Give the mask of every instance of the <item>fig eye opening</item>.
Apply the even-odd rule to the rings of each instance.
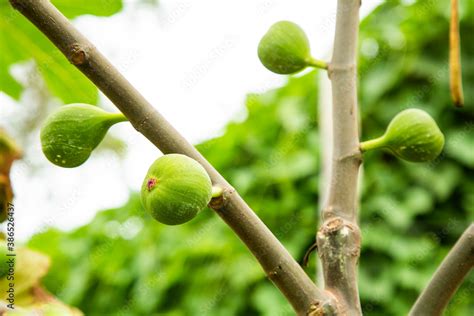
[[[157,179],[153,178],[150,178],[147,183],[147,187],[148,191],[151,191],[155,186],[157,182]]]

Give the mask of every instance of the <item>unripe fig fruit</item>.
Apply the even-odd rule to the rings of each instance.
[[[384,135],[378,138],[361,143],[360,147],[362,151],[380,148],[388,148],[398,157],[405,160],[415,162],[421,162],[433,160],[441,153],[444,145],[444,136],[434,120],[429,114],[424,111],[417,109],[408,109],[401,112],[394,117],[390,123]]]
[[[287,21],[280,21],[271,26],[260,42],[258,48],[258,55],[260,60],[265,67],[271,71],[280,74],[290,74],[298,72],[302,70],[310,64],[312,60],[308,38],[302,29],[295,23]]]
[[[159,222],[170,225],[176,225],[184,223],[195,217],[210,202],[212,193],[212,183],[205,169],[196,161],[184,155],[178,154],[168,154],[157,159],[150,167],[142,185],[141,192],[141,198],[144,208]]]
[[[48,117],[41,131],[40,135],[43,152],[49,161],[59,166],[69,168],[77,167],[85,162],[103,139],[111,126],[119,122],[126,121],[126,117],[120,113],[109,113],[95,106],[86,104],[71,104],[62,106]]]

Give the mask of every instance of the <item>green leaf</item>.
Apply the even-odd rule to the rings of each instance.
[[[446,136],[447,141],[446,144],[446,151],[447,155],[468,166],[474,169],[474,139],[473,134],[474,128],[471,122],[471,126],[467,125],[465,129],[458,129],[448,132]]]
[[[0,0],[0,57],[0,90],[15,99],[19,98],[23,88],[11,75],[10,70],[13,65],[31,60],[35,61],[37,68],[51,93],[66,103],[81,102],[85,103],[96,104],[98,97],[98,90],[83,74],[72,65],[66,59],[52,43],[23,16],[12,8],[6,0]],[[54,1],[60,11],[64,12],[70,18],[85,14],[91,14],[103,16],[109,16],[122,9],[122,0],[83,1],[65,0]]]
[[[52,0],[52,2],[58,9],[62,13],[67,17],[71,19],[78,16],[87,14],[91,15],[100,16],[110,16],[122,10],[123,8],[122,0],[96,0],[92,1],[88,0]]]

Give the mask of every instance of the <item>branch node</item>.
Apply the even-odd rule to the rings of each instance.
[[[149,122],[150,118],[150,114],[144,114],[142,119],[136,124],[132,124],[137,131],[141,133],[144,131],[144,126],[147,126],[145,125],[150,124]]]
[[[319,301],[311,305],[307,314],[309,316],[323,316],[324,314],[324,312],[323,307]]]
[[[329,262],[341,261],[341,264],[344,260],[344,257],[349,257],[358,258],[360,254],[360,233],[358,227],[349,222],[338,217],[327,220],[320,229],[317,235],[319,254],[320,257],[325,256]]]
[[[209,207],[215,210],[219,210],[223,208],[224,206],[224,197],[225,196],[221,195],[217,197],[213,197],[209,203]]]
[[[282,265],[280,264],[278,264],[274,269],[268,272],[268,276],[271,280],[276,277],[279,273],[279,271],[283,271]]]
[[[334,316],[338,314],[337,311],[337,303],[335,299],[334,298],[332,302],[327,302],[317,301],[310,305],[309,309],[306,314],[308,316]]]
[[[361,151],[359,147],[357,147],[350,152],[344,154],[336,158],[337,161],[341,162],[349,160],[353,160],[358,162],[360,166],[360,164],[362,161],[362,155]]]
[[[360,231],[357,225],[340,217],[335,217],[325,221],[321,227],[317,234],[318,252],[322,262],[326,285],[326,290],[332,292],[341,306],[340,310],[347,310],[349,315],[360,315],[353,311],[360,310],[357,292],[357,284],[349,282],[356,274],[356,269],[358,260],[360,253]],[[346,315],[346,313],[341,314]]]
[[[88,48],[78,43],[75,43],[69,46],[67,57],[68,59],[72,64],[77,66],[82,65],[88,60]]]
[[[328,75],[331,79],[331,77],[334,73],[335,72],[341,72],[339,73],[346,72],[355,72],[356,70],[356,64],[354,63],[349,63],[345,64],[337,63],[330,62],[329,64],[328,62],[328,70],[327,68]]]
[[[343,220],[340,218],[333,218],[335,219],[328,220],[321,228],[321,233],[323,233],[325,235],[333,233],[341,229],[343,225]]]
[[[217,211],[223,209],[226,205],[226,203],[229,199],[231,195],[235,193],[235,189],[232,187],[227,186],[222,189],[222,194],[216,197],[213,197],[209,203],[209,207]]]

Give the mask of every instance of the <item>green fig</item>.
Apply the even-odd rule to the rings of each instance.
[[[95,106],[86,104],[71,104],[62,106],[48,117],[41,131],[40,135],[43,152],[49,161],[59,166],[69,168],[77,167],[85,162],[103,139],[111,126],[119,122],[126,121],[126,117],[120,113],[109,113]]]
[[[320,68],[327,68],[327,65],[323,62],[313,59],[310,52],[310,47],[308,39],[303,30],[295,23],[288,21],[280,21],[271,26],[260,42],[258,48],[258,56],[263,65],[269,70],[278,74],[290,74],[298,72],[302,70],[308,66],[312,66]]]
[[[178,154],[168,154],[157,159],[150,167],[142,185],[141,192],[141,198],[144,208],[159,222],[170,225],[176,225],[184,223],[192,219],[203,209],[207,206],[211,199],[212,193],[212,183],[205,169],[196,161],[184,155]]]
[[[373,149],[383,148],[387,148],[398,157],[405,160],[413,162],[421,162],[433,160],[441,153],[444,145],[444,136],[434,120],[428,113],[419,109],[408,109],[401,112],[394,117],[390,123],[384,135],[378,138],[361,143],[360,146],[362,152]]]

